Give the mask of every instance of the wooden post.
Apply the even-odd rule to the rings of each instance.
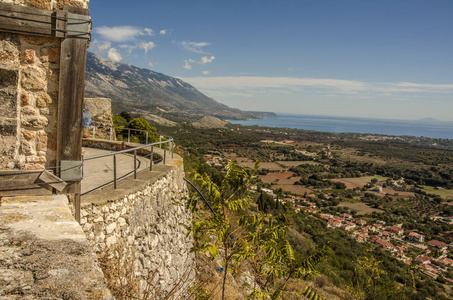
[[[163,163],[165,166],[166,162],[166,154],[167,148],[166,150],[166,145],[164,145],[164,152]]]
[[[114,185],[114,189],[118,188],[117,187],[117,170],[116,155],[113,155],[113,165]]]
[[[154,164],[153,159],[153,146],[151,146],[150,159],[150,169],[148,170],[152,171],[153,167],[153,162]]]
[[[74,196],[74,202],[75,218],[78,223],[80,223],[81,215],[81,194],[79,193],[75,193]],[[80,191],[81,189],[81,184],[82,183],[78,182],[74,184],[79,186],[75,188]]]
[[[85,76],[86,56],[89,40],[85,38],[80,38],[72,36],[66,36],[61,43],[60,59],[58,109],[57,134],[57,147],[56,156],[57,168],[60,167],[61,160],[82,161],[82,130],[83,104],[85,80]],[[74,204],[76,212],[76,218],[80,219],[80,202],[81,186],[80,182],[75,182],[68,185],[63,192],[74,195]],[[89,10],[65,5],[63,11],[60,15],[68,16],[68,13],[89,16]]]
[[[137,179],[137,150],[134,150],[134,179]]]

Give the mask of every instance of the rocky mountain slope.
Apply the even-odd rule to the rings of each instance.
[[[246,119],[262,117],[261,113],[246,112],[231,108],[208,97],[189,84],[179,79],[149,70],[126,64],[113,62],[88,52],[86,70],[86,80],[85,93],[86,97],[106,97],[112,99],[112,105],[115,112],[126,110],[132,112],[153,114],[169,119],[181,118],[196,119],[204,115],[213,116],[222,119]]]

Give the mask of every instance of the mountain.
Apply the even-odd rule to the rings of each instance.
[[[87,57],[85,97],[102,97],[111,98],[114,111],[119,112],[123,110],[138,114],[144,114],[157,115],[172,120],[184,118],[189,119],[197,119],[205,115],[212,116],[222,119],[250,119],[262,117],[262,113],[244,112],[238,109],[233,109],[210,98],[200,92],[194,87],[180,79],[169,76],[146,69],[127,64],[114,62],[100,57],[88,51]]]

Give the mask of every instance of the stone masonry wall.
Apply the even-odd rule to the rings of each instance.
[[[58,92],[59,88],[60,50],[61,40],[57,38],[0,32],[0,170],[23,169],[39,169],[56,166],[57,118]],[[4,3],[50,10],[55,10],[66,5],[87,8],[89,0],[0,0],[0,3]]]
[[[111,99],[107,98],[84,98],[83,111],[83,138],[89,138],[116,139],[114,132],[111,132],[113,125],[113,114],[111,104]],[[93,134],[92,126],[96,126],[95,135],[94,137]]]
[[[59,78],[60,43],[58,38],[36,37],[4,33],[0,33],[0,84],[0,114],[1,152],[0,169],[39,169],[49,165],[55,165],[57,109]]]
[[[116,201],[108,202],[103,205],[83,204],[81,213],[82,217],[81,222],[89,240],[99,257],[108,257],[112,259],[120,253],[132,254],[135,258],[132,263],[135,277],[139,282],[142,293],[147,285],[148,276],[157,272],[152,282],[155,290],[168,291],[178,284],[179,294],[194,280],[194,255],[190,251],[193,241],[192,236],[186,236],[186,228],[180,224],[187,224],[191,214],[184,206],[174,204],[175,200],[183,202],[183,198],[187,195],[187,188],[183,179],[184,173],[182,165],[168,172],[164,176],[149,184],[143,189],[125,196]]]
[[[64,4],[65,5],[69,5],[82,8],[87,8],[88,6],[89,0],[2,0],[1,2],[18,5],[51,10],[55,10],[58,8],[62,8]]]

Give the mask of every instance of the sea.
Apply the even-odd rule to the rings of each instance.
[[[301,129],[337,133],[360,133],[377,134],[397,136],[410,136],[449,139],[453,139],[453,122],[441,121],[435,119],[409,120],[383,119],[362,118],[354,117],[320,116],[314,115],[292,114],[280,114],[276,117],[250,120],[229,120],[231,124],[252,125],[256,125],[268,127],[273,127]]]

